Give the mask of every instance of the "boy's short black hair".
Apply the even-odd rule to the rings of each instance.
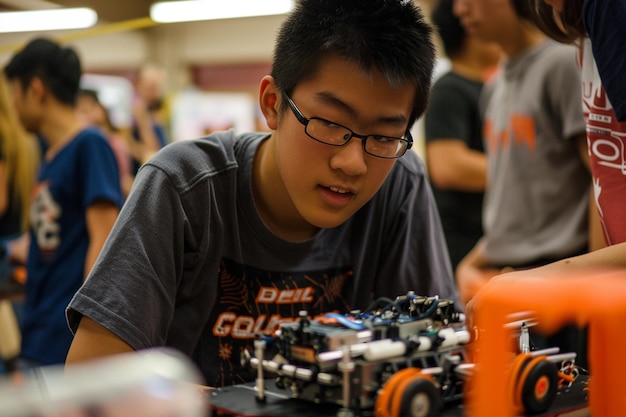
[[[38,38],[31,41],[20,51],[14,55],[4,70],[8,80],[18,80],[25,90],[34,77],[40,78],[44,84],[59,102],[69,105],[74,106],[79,89],[82,71],[79,57],[72,48],[62,47],[52,40],[45,38]]]
[[[314,76],[319,69],[320,62],[328,56],[335,55],[357,64],[366,71],[376,68],[383,74],[392,86],[411,84],[415,87],[415,98],[409,126],[424,112],[428,102],[435,59],[435,49],[432,40],[432,28],[425,20],[421,11],[411,0],[300,0],[280,29],[274,53],[271,75],[282,92],[289,95],[299,83]],[[287,109],[283,99],[281,111]]]
[[[467,35],[459,19],[453,14],[453,6],[454,0],[439,0],[432,10],[431,15],[431,21],[437,30],[443,45],[444,50],[447,56],[452,58],[456,55],[461,52]]]

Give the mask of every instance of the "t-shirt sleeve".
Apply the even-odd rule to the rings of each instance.
[[[144,166],[136,180],[133,191],[126,202],[109,237],[93,269],[81,289],[76,293],[67,310],[67,317],[71,330],[76,331],[81,316],[86,315],[114,333],[135,349],[142,349],[154,346],[163,345],[174,313],[173,296],[176,292],[177,283],[175,278],[181,275],[183,260],[183,220],[185,216],[177,193],[163,172],[151,166]]]
[[[81,153],[80,176],[83,184],[82,203],[85,208],[97,201],[110,201],[120,208],[123,202],[123,197],[121,192],[118,166],[113,152],[110,146],[104,137],[94,133],[93,136],[83,140]]]
[[[549,106],[553,112],[553,117],[560,121],[561,131],[561,137],[569,139],[585,133],[585,122],[582,109],[581,77],[579,68],[576,62],[576,52],[575,48],[568,47],[559,50],[559,54],[554,54],[551,68],[546,72],[545,89]]]
[[[446,82],[444,77],[434,84],[431,94],[430,102],[424,117],[425,138],[427,142],[432,140],[451,139],[462,140],[468,144],[472,133],[470,123],[468,123],[472,116],[470,105],[465,97],[450,82]]]
[[[417,172],[394,177],[391,182],[392,186],[387,189],[383,199],[387,201],[398,201],[398,196],[402,196],[389,221],[385,226],[389,240],[384,243],[382,253],[387,254],[382,262],[382,268],[378,275],[375,293],[380,294],[401,294],[410,289],[421,295],[437,295],[443,298],[453,299],[458,307],[462,309],[454,279],[440,219],[422,161],[415,154],[406,154],[407,159],[416,159]]]

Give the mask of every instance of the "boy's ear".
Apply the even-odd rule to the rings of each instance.
[[[47,89],[43,82],[39,77],[35,76],[29,81],[29,85],[26,91],[27,93],[32,95],[36,100],[36,101],[41,102],[46,95]]]
[[[259,102],[261,110],[265,118],[268,127],[273,130],[276,130],[278,126],[278,114],[279,98],[280,92],[275,83],[274,78],[268,75],[261,80],[259,96]]]

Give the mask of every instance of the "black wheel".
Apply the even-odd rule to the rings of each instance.
[[[552,363],[546,360],[542,360],[533,365],[531,369],[523,373],[527,376],[518,382],[522,385],[521,397],[521,402],[527,413],[532,414],[542,413],[548,409],[556,396],[558,380],[556,366]]]
[[[440,407],[440,394],[434,383],[428,379],[418,377],[408,384],[402,393],[397,393],[401,395],[399,416],[404,417],[434,417],[439,413]]]

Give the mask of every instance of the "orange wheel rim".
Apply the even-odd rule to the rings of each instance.
[[[524,383],[527,377],[530,372],[534,367],[538,363],[546,359],[546,355],[542,355],[533,358],[527,365],[520,376],[518,383],[516,387],[516,394],[515,396],[517,399],[521,399],[523,390]],[[537,384],[535,384],[535,391],[537,388]]]
[[[396,385],[396,394],[390,400],[390,417],[405,417],[400,415],[400,409],[403,396],[407,386],[417,378],[422,378],[432,380],[431,375],[427,374],[422,374],[418,368],[415,373],[406,374]]]
[[[393,374],[386,382],[383,386],[381,391],[376,400],[375,405],[375,413],[376,417],[392,417],[393,397],[398,386],[402,381],[412,377],[420,373],[420,368],[405,368]]]
[[[545,398],[549,390],[550,386],[550,382],[548,377],[544,375],[540,377],[535,385],[534,394],[537,399],[541,400]]]

